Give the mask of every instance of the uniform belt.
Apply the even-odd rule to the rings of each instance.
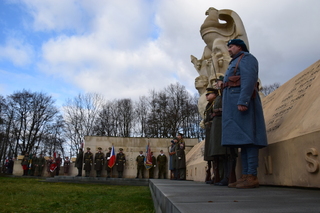
[[[213,117],[215,117],[222,116],[222,112],[215,112],[217,113],[213,113],[212,116]]]
[[[241,85],[240,82],[241,81],[235,82],[233,82],[229,81],[223,84],[223,88],[238,87]]]

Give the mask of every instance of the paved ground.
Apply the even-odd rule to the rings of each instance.
[[[79,183],[93,183],[100,184],[119,185],[127,185],[144,186],[148,186],[149,184],[149,179],[140,179],[120,178],[116,178],[96,177],[81,177],[63,176],[57,176],[50,178],[46,178],[45,181],[50,182],[60,182]]]
[[[106,178],[104,177],[98,178],[92,177],[88,178],[82,177],[73,177],[59,176],[57,177],[44,179],[44,181],[57,182],[92,183],[99,183],[115,185],[149,185],[153,199],[156,213],[220,213],[305,213],[320,213],[320,189],[297,188],[283,187],[261,186],[255,189],[236,189],[225,187],[215,186],[197,182],[189,181],[182,181],[158,179],[149,179]]]
[[[244,212],[249,213],[259,213],[286,212],[290,213],[295,212],[299,213],[308,212],[308,213],[315,212],[320,213],[320,189],[308,189],[281,187],[261,186],[256,189],[236,189],[225,187],[210,185],[202,183],[190,181],[179,181],[154,179],[149,181],[154,201],[155,208],[157,213],[161,212],[180,213],[195,213],[199,212],[204,213],[214,212],[223,213],[225,212],[240,213]]]

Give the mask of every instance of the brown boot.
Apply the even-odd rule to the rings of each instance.
[[[254,188],[258,188],[259,186],[259,182],[257,178],[257,176],[254,176],[249,174],[244,182],[242,182],[236,185],[236,188],[239,189]]]
[[[228,184],[228,187],[231,188],[236,188],[237,184],[238,184],[245,181],[248,175],[245,175],[243,174],[240,179],[239,178],[236,182]]]

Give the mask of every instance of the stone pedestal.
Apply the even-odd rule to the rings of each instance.
[[[268,140],[269,146],[260,151],[259,181],[262,184],[309,187],[320,187],[320,183],[319,164],[320,160],[318,154],[320,150],[320,124],[319,120],[320,104],[320,60],[319,60],[263,99],[263,103]]]

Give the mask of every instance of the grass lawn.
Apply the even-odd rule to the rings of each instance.
[[[0,213],[22,212],[35,213],[39,212],[62,213],[72,212],[79,213],[89,212],[98,213],[152,213],[154,212],[153,203],[149,187],[145,186],[122,186],[114,185],[94,184],[60,183],[41,182],[40,179],[15,177],[0,177]]]

